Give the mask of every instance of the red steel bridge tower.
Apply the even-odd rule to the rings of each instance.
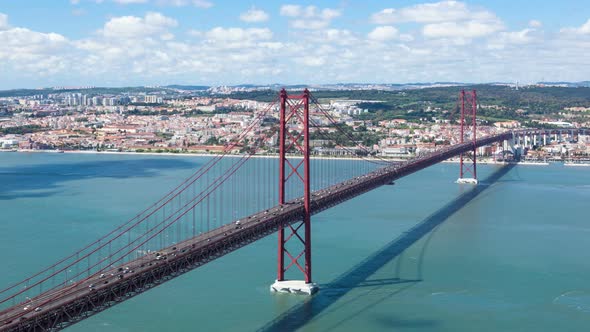
[[[277,279],[271,287],[272,291],[295,293],[313,294],[319,288],[312,281],[311,246],[310,167],[309,128],[309,115],[310,93],[306,88],[301,95],[289,95],[286,90],[282,89],[279,97],[280,109],[279,154],[279,204],[283,205],[287,202],[286,195],[286,189],[290,186],[295,186],[303,189],[302,201],[295,202],[295,204],[302,204],[304,208],[302,222],[282,227],[278,229],[278,262]],[[289,280],[285,279],[285,273],[292,268],[297,269],[304,274],[304,280]],[[303,264],[299,261],[303,258]]]
[[[477,184],[477,160],[476,162],[477,138],[476,132],[477,127],[476,123],[477,103],[477,93],[475,89],[470,92],[462,90],[459,96],[459,101],[461,109],[460,130],[460,143],[463,144],[471,142],[473,149],[470,153],[460,154],[460,176],[456,183]],[[471,137],[466,140],[466,135],[469,131],[471,133]]]

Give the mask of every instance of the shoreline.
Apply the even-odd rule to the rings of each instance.
[[[547,166],[551,164],[548,162],[531,162],[529,161],[513,162],[496,161],[492,160],[485,160],[481,161],[479,160],[478,159],[477,164],[494,165],[505,165],[509,164],[526,165],[543,166]],[[445,160],[441,162],[444,163],[453,163],[458,164],[461,162],[458,160]]]
[[[164,156],[168,157],[172,156],[185,157],[216,157],[223,154],[193,153],[152,152],[114,151],[76,150],[44,150],[21,149],[17,150],[0,150],[0,152],[38,153],[42,153],[55,154],[59,153],[70,154],[92,154],[96,155],[100,154],[113,155],[136,155],[159,156]],[[403,162],[409,160],[397,158],[393,159],[383,158],[374,158],[370,157],[358,158],[346,156],[312,156],[312,159],[321,160],[339,160],[368,161],[381,162],[385,161],[392,162]],[[514,164],[528,166],[547,166],[553,163],[562,163],[566,166],[573,166],[588,167],[590,164],[580,163],[582,164],[573,163],[569,163],[561,161],[553,162],[541,162],[521,161]],[[512,164],[515,162],[509,162],[490,160],[478,160],[477,164],[492,165],[499,165]],[[271,158],[275,159],[279,157],[278,153],[270,155],[252,155],[251,158]],[[441,161],[441,163],[449,163],[458,164],[461,160],[451,159]],[[231,154],[229,153],[224,156],[235,158],[243,156],[242,154]],[[303,158],[300,156],[287,156],[290,158]]]
[[[8,150],[0,151],[3,152],[36,153],[47,153],[54,154],[58,153],[71,154],[98,154],[121,155],[138,155],[161,156],[196,157],[215,157],[220,156],[223,154],[191,153],[153,152],[113,151],[78,150],[34,150],[23,149],[14,151]],[[363,159],[359,158],[343,156],[342,157],[336,156],[311,156],[312,159],[333,160],[351,160],[358,161],[360,160],[382,162],[380,161],[402,162],[407,159],[382,159],[367,157]],[[278,158],[279,154],[273,154],[271,155],[252,155],[251,158]],[[224,156],[227,157],[231,157],[235,158],[243,156],[243,154],[233,154],[229,153]],[[302,158],[302,156],[286,156],[289,158]]]

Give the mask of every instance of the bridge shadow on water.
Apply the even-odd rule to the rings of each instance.
[[[260,328],[258,332],[275,332],[294,331],[304,326],[354,289],[361,287],[382,287],[386,285],[396,285],[400,287],[395,290],[390,291],[384,296],[353,314],[325,329],[326,331],[334,330],[369,309],[411,287],[422,280],[422,265],[428,245],[437,227],[487,189],[514,168],[515,164],[508,164],[498,169],[472,189],[462,194],[377,251],[358,264],[329,283],[321,286],[319,292],[303,301]],[[404,251],[423,237],[430,233],[424,244],[418,259],[418,270],[416,279],[407,279],[393,278],[368,280],[368,278],[396,258],[402,256]],[[376,322],[386,328],[436,328],[437,322],[433,320],[415,319],[406,319],[388,314],[387,316],[377,317]],[[362,294],[346,301],[346,303],[352,303],[364,294]],[[400,273],[400,259],[397,263],[396,276]]]
[[[194,162],[181,159],[163,158],[154,158],[130,159],[124,158],[117,160],[98,160],[86,162],[75,162],[49,163],[24,166],[4,167],[0,168],[0,200],[8,200],[20,198],[41,198],[50,196],[60,192],[59,188],[61,183],[69,181],[84,180],[96,178],[113,178],[117,179],[147,177],[157,176],[162,170],[171,169],[196,169],[201,166]]]

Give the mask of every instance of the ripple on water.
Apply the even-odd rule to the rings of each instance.
[[[553,301],[554,304],[566,307],[573,310],[586,313],[590,313],[590,291],[575,290],[573,291],[569,291],[562,294],[555,298]]]

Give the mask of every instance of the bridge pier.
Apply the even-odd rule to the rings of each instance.
[[[303,280],[288,280],[280,281],[276,280],[270,287],[271,292],[285,293],[299,295],[311,295],[317,292],[320,288],[314,283],[307,283]]]
[[[459,100],[461,107],[461,115],[460,140],[461,144],[465,143],[465,134],[466,127],[471,130],[471,142],[473,149],[467,154],[460,154],[460,175],[456,182],[459,184],[472,184],[476,185],[478,183],[477,178],[477,127],[476,123],[477,103],[477,95],[476,90],[472,90],[468,96],[464,90],[462,90],[459,96]],[[472,124],[466,125],[467,119],[465,118],[470,118]],[[466,103],[468,104],[466,109]]]
[[[318,285],[312,282],[311,247],[311,225],[310,162],[309,127],[309,107],[310,93],[306,88],[302,95],[288,95],[286,90],[282,89],[279,95],[280,99],[279,182],[279,204],[284,205],[286,201],[293,199],[296,197],[285,198],[285,188],[289,179],[293,179],[290,183],[301,180],[303,187],[303,205],[304,209],[303,220],[295,225],[286,225],[279,228],[278,235],[278,260],[277,279],[270,287],[270,291],[277,292],[311,295],[318,290]],[[305,280],[285,280],[285,274],[291,267],[295,267],[303,273]],[[303,156],[303,160],[298,162],[288,161],[287,152],[290,148]],[[299,247],[303,246],[303,250],[298,254],[294,252],[300,248],[287,250],[287,242],[299,242]],[[294,134],[290,125],[298,121],[302,122],[303,128],[298,134]],[[285,268],[285,258],[291,260]],[[299,261],[302,256],[305,261],[302,265]],[[288,236],[284,236],[286,231],[290,231]],[[302,136],[303,143],[298,142]]]

